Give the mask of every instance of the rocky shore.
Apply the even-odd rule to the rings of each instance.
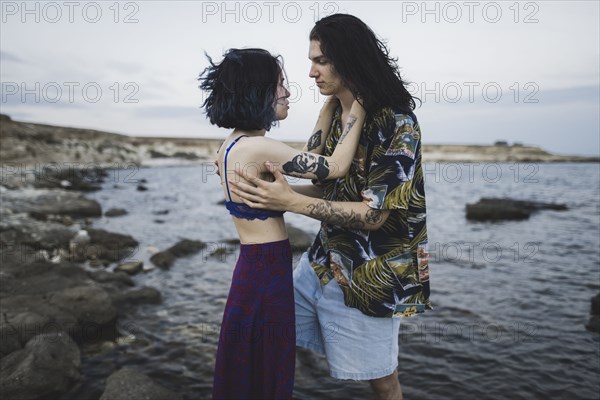
[[[0,259],[0,397],[14,399],[43,399],[60,397],[81,379],[82,345],[93,343],[104,350],[128,344],[128,336],[117,328],[117,320],[138,304],[161,304],[162,296],[157,288],[136,286],[132,275],[150,271],[155,267],[172,268],[179,258],[191,255],[206,247],[202,241],[184,238],[169,248],[156,252],[150,260],[155,266],[144,266],[141,261],[124,262],[140,245],[132,236],[94,228],[95,218],[118,216],[128,212],[123,209],[103,210],[100,204],[85,197],[86,192],[100,190],[108,169],[211,161],[222,139],[137,138],[93,130],[69,128],[13,121],[8,116],[0,115]],[[498,144],[494,146],[431,145],[424,150],[428,161],[599,161],[595,158],[555,156],[533,147]],[[148,377],[132,369],[120,368],[107,377],[102,399],[179,399],[181,395],[159,386]],[[299,229],[287,226],[293,248],[300,252],[311,244],[312,237]],[[497,219],[489,211],[498,207],[484,202],[476,211],[479,220]],[[238,241],[230,240],[210,255],[216,256],[235,251]],[[597,316],[589,324],[597,329]],[[148,190],[141,181],[137,190]],[[511,212],[514,203],[506,205]],[[538,209],[534,204],[528,212]]]
[[[0,138],[2,145],[0,152],[0,159],[14,170],[21,168],[31,169],[44,164],[51,163],[85,166],[96,165],[104,167],[119,166],[125,169],[127,165],[150,166],[212,161],[223,139],[148,137],[133,137],[94,130],[63,127],[15,121],[6,115],[0,115]],[[493,145],[424,144],[423,155],[425,162],[600,162],[600,157],[567,156],[551,154],[538,147],[526,146],[516,143],[510,145],[501,140]],[[292,146],[299,149],[303,147],[304,142],[288,142]]]
[[[99,202],[86,198],[84,193],[99,190],[108,173],[105,167],[114,167],[114,163],[139,163],[141,158],[131,147],[105,133],[88,131],[70,131],[66,128],[32,126],[2,119],[2,174],[0,184],[0,369],[0,397],[20,400],[58,398],[81,381],[82,345],[90,345],[99,351],[109,351],[116,346],[127,346],[132,339],[128,333],[119,331],[117,321],[139,304],[161,304],[163,295],[154,287],[137,287],[131,275],[150,271],[155,267],[168,268],[174,266],[178,258],[194,254],[207,246],[199,240],[183,239],[169,248],[156,252],[151,259],[153,266],[144,266],[142,261],[122,262],[137,251],[139,242],[131,236],[94,228],[95,220],[103,215],[107,217],[123,215],[128,210],[120,209],[103,210]],[[106,377],[105,390],[100,399],[178,399],[182,396],[158,385],[148,377],[131,368],[121,368]],[[289,226],[291,239],[297,249],[306,249],[312,238],[300,230]],[[233,239],[224,244],[220,251],[233,251],[238,242]],[[12,169],[17,163],[28,167],[25,175]],[[82,145],[80,134],[90,138]]]

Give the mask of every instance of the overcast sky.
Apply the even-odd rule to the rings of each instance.
[[[204,51],[217,60],[230,47],[261,47],[283,57],[292,93],[289,117],[267,135],[285,140],[305,140],[310,134],[322,100],[308,75],[308,33],[317,19],[335,12],[352,13],[367,23],[388,45],[412,91],[424,101],[417,111],[425,143],[465,143],[490,144],[497,140],[535,145],[559,154],[600,154],[600,29],[598,1],[480,1],[434,2],[411,1],[291,2],[269,1],[243,2],[157,1],[39,2],[1,1],[1,49],[2,112],[18,120],[97,129],[138,136],[225,137],[228,131],[210,126],[200,108],[203,98],[196,79],[207,64]]]

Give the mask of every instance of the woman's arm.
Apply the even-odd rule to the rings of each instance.
[[[254,146],[255,159],[267,160],[284,174],[297,177],[322,180],[333,179],[345,176],[349,170],[357,148],[365,117],[365,110],[355,99],[349,113],[346,124],[332,155],[327,157],[306,152],[300,152],[276,140],[261,137],[261,142]]]
[[[322,154],[324,150],[327,137],[333,118],[334,112],[339,105],[339,101],[335,96],[331,96],[326,99],[324,104],[320,111],[316,124],[313,130],[313,133],[305,145],[302,151],[305,152],[309,152],[315,154]]]
[[[267,168],[272,172],[275,178],[275,182],[265,182],[242,171],[236,172],[247,180],[250,184],[239,181],[230,181],[231,189],[244,203],[253,208],[287,211],[305,215],[327,223],[354,229],[367,230],[378,230],[383,226],[390,214],[390,210],[372,208],[364,202],[336,202],[313,198],[294,192],[281,173],[268,163]]]

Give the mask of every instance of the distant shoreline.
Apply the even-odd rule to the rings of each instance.
[[[211,161],[216,157],[216,153],[222,142],[222,138],[139,137],[88,129],[83,129],[17,121],[12,120],[9,116],[0,114],[0,139],[2,143],[0,150],[0,162],[30,165],[38,163],[93,163],[103,166],[132,163],[142,166],[173,165]],[[473,144],[425,144],[423,148],[423,162],[587,162],[596,163],[600,162],[600,156],[559,155],[550,153],[536,146],[510,145],[503,142],[491,145]],[[295,148],[302,149],[304,142],[291,141],[286,143]]]

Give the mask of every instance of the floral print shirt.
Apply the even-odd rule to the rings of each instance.
[[[412,113],[398,113],[389,108],[383,108],[364,124],[358,148],[348,174],[342,178],[320,182],[324,188],[324,200],[346,202],[366,202],[371,208],[390,210],[390,214],[383,226],[375,231],[351,229],[322,222],[320,231],[308,251],[309,260],[321,283],[325,285],[332,279],[336,279],[344,294],[345,305],[358,309],[367,315],[377,317],[408,317],[432,308],[430,300],[426,218],[426,208],[421,151],[421,135],[416,116]],[[342,132],[340,109],[335,113],[324,151],[324,155],[331,155]]]

